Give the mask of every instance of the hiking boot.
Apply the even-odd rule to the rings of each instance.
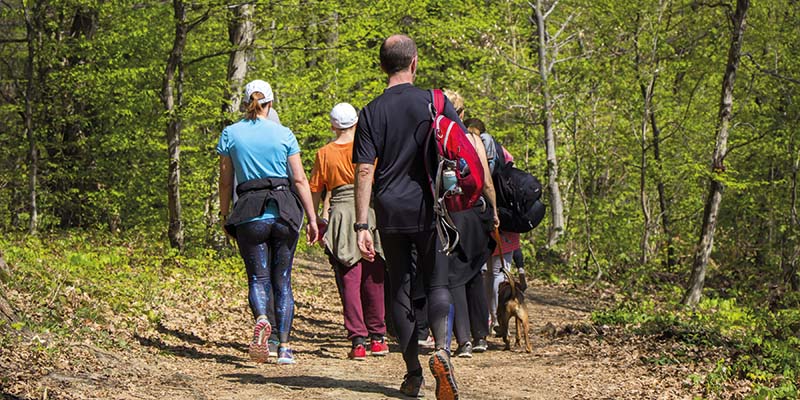
[[[425,340],[418,340],[418,344],[420,349],[430,350],[434,349],[435,345],[435,342],[432,336],[429,335]]]
[[[253,339],[249,347],[249,355],[252,361],[259,363],[264,363],[268,360],[270,352],[269,347],[267,342],[271,332],[271,326],[266,318],[259,318],[255,325]]]
[[[424,380],[422,375],[414,375],[406,374],[402,383],[400,387],[400,391],[405,395],[411,397],[422,397],[421,389],[424,385]]]
[[[460,345],[459,345],[455,353],[455,356],[461,358],[472,358],[472,352],[473,350],[471,342],[468,341],[464,343]]]
[[[370,343],[370,354],[373,356],[383,356],[389,353],[389,348],[387,343],[386,343],[384,338],[379,339],[372,339]]]
[[[286,365],[295,364],[295,359],[294,361],[293,353],[291,349],[286,347],[280,347],[278,351],[278,355],[277,364],[282,365]]]
[[[488,345],[487,341],[483,338],[481,338],[476,340],[476,344],[473,347],[473,352],[477,353],[481,353],[486,351],[488,349]]]
[[[365,360],[366,358],[366,350],[363,344],[358,344],[354,346],[353,346],[348,354],[348,358],[352,360],[361,361]]]
[[[450,360],[449,354],[443,349],[439,349],[434,352],[429,361],[429,366],[436,382],[436,400],[458,400],[458,391],[454,375],[454,370]]]

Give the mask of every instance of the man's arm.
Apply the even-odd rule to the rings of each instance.
[[[371,196],[374,173],[374,166],[370,163],[356,163],[355,189],[356,195],[355,199],[356,215],[356,223],[363,224],[368,223],[369,204]],[[357,242],[363,258],[369,261],[373,261],[375,256],[374,244],[370,229],[360,230],[357,234],[358,238]]]

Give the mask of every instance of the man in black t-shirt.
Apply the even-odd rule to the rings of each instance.
[[[418,359],[417,335],[411,296],[414,272],[412,248],[417,250],[416,267],[421,274],[428,303],[428,320],[435,339],[436,349],[428,363],[436,381],[436,398],[441,399],[459,398],[446,343],[448,332],[448,316],[452,303],[448,287],[448,265],[436,263],[437,239],[434,224],[433,197],[431,193],[425,158],[430,156],[428,165],[434,165],[436,155],[433,146],[425,146],[432,121],[429,105],[432,101],[430,92],[413,86],[417,68],[417,52],[414,40],[404,35],[394,35],[384,41],[380,50],[381,69],[388,74],[388,88],[361,111],[354,142],[353,161],[356,165],[356,223],[354,228],[358,233],[358,244],[364,258],[370,260],[375,256],[371,231],[375,229],[379,231],[389,273],[390,294],[392,298],[391,310],[407,370],[401,389],[405,395],[418,396],[422,383],[422,368]],[[366,224],[370,197],[373,193],[377,227],[371,227]],[[444,114],[455,122],[462,123],[451,103],[446,100]]]

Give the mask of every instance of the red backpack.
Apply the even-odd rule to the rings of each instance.
[[[457,123],[443,115],[445,100],[443,92],[438,89],[431,90],[432,102],[429,106],[433,122],[426,143],[432,142],[436,149],[437,157],[437,164],[432,168],[428,166],[431,188],[435,201],[434,207],[436,218],[436,226],[444,252],[449,254],[456,246],[459,241],[459,233],[452,220],[450,213],[469,209],[477,203],[482,193],[484,184],[484,172],[478,154],[466,134]],[[454,238],[451,238],[450,232],[454,232]]]

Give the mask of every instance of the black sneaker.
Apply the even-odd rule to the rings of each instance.
[[[429,366],[436,382],[436,400],[456,400],[459,398],[458,391],[454,375],[453,365],[451,364],[449,354],[443,349],[439,349],[434,352],[429,361]]]
[[[476,340],[476,344],[473,347],[473,351],[476,353],[481,353],[487,351],[488,347],[488,343],[485,339],[481,338]]]
[[[422,375],[412,375],[406,374],[402,383],[400,387],[400,391],[405,395],[411,397],[422,397],[421,389],[424,384],[424,380]]]
[[[455,356],[461,358],[472,358],[472,352],[473,350],[471,342],[468,341],[464,343],[460,345],[459,345],[455,353]]]

